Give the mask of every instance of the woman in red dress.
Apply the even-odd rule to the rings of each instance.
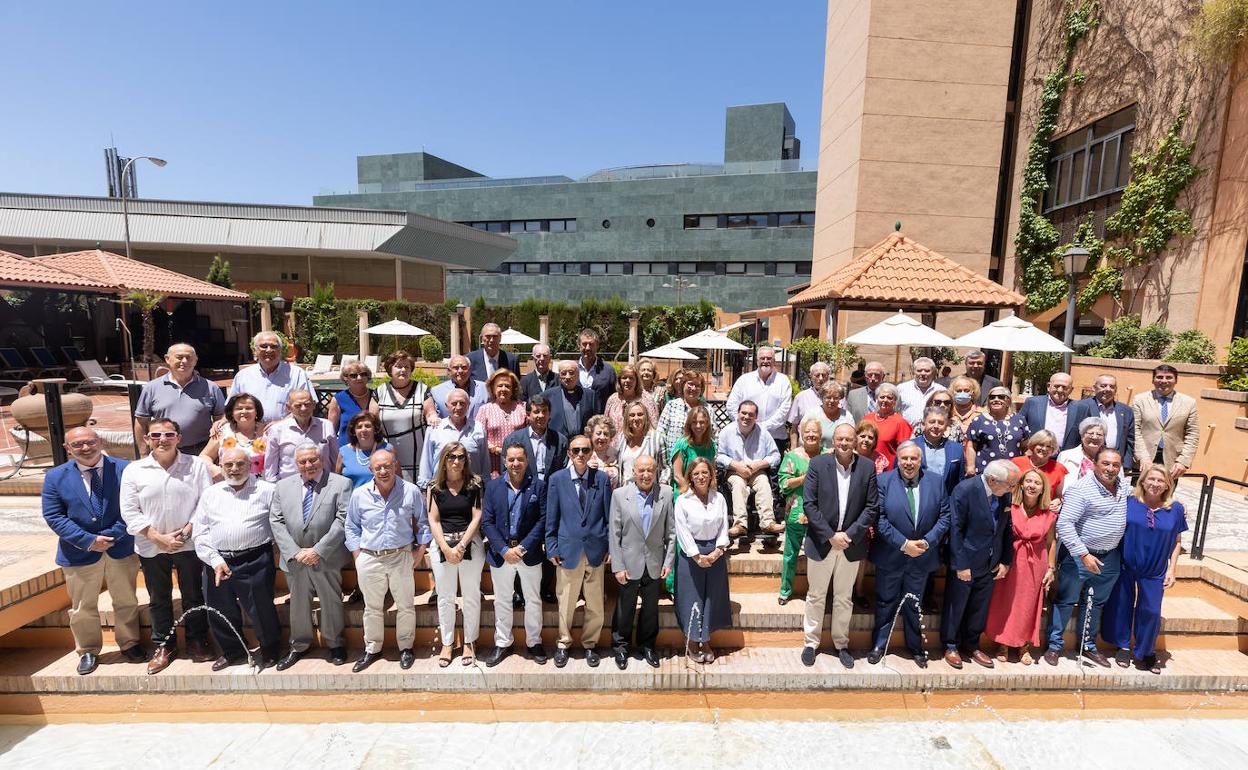
[[[1051,509],[1048,478],[1039,469],[1032,468],[1025,471],[1014,494],[1011,516],[1013,533],[1013,563],[1005,577],[998,582],[993,591],[985,632],[992,639],[1001,645],[997,659],[1006,662],[1011,648],[1021,647],[1020,662],[1028,666],[1035,662],[1030,646],[1040,644],[1041,612],[1044,594],[1056,576],[1055,524],[1058,513]]]

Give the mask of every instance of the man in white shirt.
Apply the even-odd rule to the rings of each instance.
[[[725,427],[718,435],[715,463],[727,474],[727,484],[730,492],[732,523],[728,536],[736,538],[746,533],[748,521],[747,501],[752,490],[761,529],[769,535],[784,531],[784,524],[776,522],[774,514],[774,500],[769,474],[779,466],[781,455],[772,437],[756,423],[759,407],[747,399],[739,404],[736,422]]]
[[[798,427],[807,414],[820,411],[822,407],[821,389],[831,379],[831,367],[825,362],[817,361],[809,369],[810,386],[799,393],[793,400],[787,419],[792,429],[790,439],[790,446],[800,443],[797,436]]]
[[[775,369],[775,350],[770,347],[760,347],[756,355],[757,370],[742,375],[735,382],[729,396],[726,407],[729,414],[736,414],[742,401],[752,401],[758,406],[757,425],[772,437],[781,454],[788,448],[789,438],[785,425],[792,405],[792,385],[788,377]]]
[[[193,515],[201,493],[212,485],[211,472],[206,462],[200,458],[179,452],[180,428],[174,420],[155,418],[149,424],[146,440],[150,449],[148,456],[127,465],[122,475],[121,496],[121,514],[129,533],[134,535],[149,601],[152,640],[156,648],[148,665],[148,674],[155,674],[165,669],[177,655],[177,637],[173,626],[172,577],[176,570],[183,612],[203,605],[201,569],[191,542]],[[201,611],[186,616],[187,650],[195,662],[204,662],[213,659],[208,637],[208,621]]]
[[[265,419],[276,420],[286,416],[288,395],[293,391],[304,390],[311,394],[315,404],[316,393],[304,369],[281,360],[286,348],[275,332],[260,332],[253,338],[252,347],[257,365],[244,368],[236,374],[227,396],[232,397],[240,393],[247,393],[256,397],[262,406]]]
[[[223,615],[225,620],[214,613],[209,622],[212,634],[223,654],[212,665],[213,672],[248,661],[248,648],[239,640],[243,627],[242,610],[246,613],[260,644],[260,655],[256,669],[276,665],[280,649],[281,629],[274,603],[275,564],[269,515],[274,487],[268,482],[256,479],[251,472],[250,459],[240,447],[232,447],[221,452],[220,463],[225,479],[202,492],[195,513],[195,552],[204,563],[204,586],[207,605]]]
[[[935,362],[931,358],[922,357],[914,361],[912,366],[913,378],[897,386],[897,394],[899,401],[898,410],[906,421],[913,426],[922,422],[924,409],[931,394],[947,388],[935,382],[936,370]]]
[[[296,447],[308,442],[316,444],[320,449],[322,463],[325,468],[336,468],[339,453],[339,449],[336,431],[327,419],[314,417],[315,401],[309,392],[298,390],[290,393],[287,400],[288,416],[270,426],[267,433],[268,444],[265,452],[264,479],[272,483],[299,473],[294,455]]]

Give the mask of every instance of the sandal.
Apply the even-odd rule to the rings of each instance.
[[[448,667],[452,661],[453,653],[452,647],[448,645],[443,645],[438,657],[438,665],[443,668]]]
[[[475,661],[475,651],[473,643],[466,643],[464,647],[462,659],[462,665],[467,666],[473,665]]]
[[[1125,648],[1120,648],[1115,654],[1114,659],[1117,665],[1122,668],[1128,668],[1132,662],[1132,656],[1129,650]]]
[[[1002,663],[1006,663],[1008,660],[1010,648],[1002,644],[997,651],[996,660]]]
[[[1034,665],[1035,659],[1032,655],[1030,645],[1028,645],[1023,647],[1020,657],[1020,663],[1026,666]]]

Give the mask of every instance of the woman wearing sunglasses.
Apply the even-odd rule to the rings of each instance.
[[[428,520],[436,551],[431,556],[431,566],[437,587],[437,600],[441,646],[438,658],[440,667],[448,667],[452,661],[455,627],[457,586],[463,597],[463,665],[468,666],[475,662],[475,643],[479,634],[482,595],[480,583],[484,560],[483,544],[480,532],[482,514],[481,501],[482,482],[469,466],[467,449],[460,442],[449,442],[442,450],[434,476],[429,488]]]
[[[996,459],[1009,460],[1023,454],[1023,447],[1029,435],[1024,415],[1013,412],[1011,392],[1003,386],[996,386],[989,392],[986,410],[972,420],[967,435],[965,455],[966,475],[980,474],[988,463]]]
[[[336,393],[327,410],[327,418],[338,434],[338,443],[341,448],[349,443],[348,424],[353,416],[365,410],[374,415],[379,414],[379,406],[374,392],[370,387],[372,376],[371,370],[361,362],[353,361],[341,367],[340,376],[348,388]]]

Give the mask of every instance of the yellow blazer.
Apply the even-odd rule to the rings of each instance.
[[[1199,443],[1200,431],[1197,413],[1197,402],[1192,397],[1176,392],[1171,401],[1166,422],[1161,421],[1160,405],[1155,398],[1152,390],[1135,396],[1132,403],[1135,420],[1135,443],[1136,467],[1142,470],[1152,464],[1160,439],[1164,435],[1163,463],[1168,471],[1177,460],[1188,468],[1192,466]]]

